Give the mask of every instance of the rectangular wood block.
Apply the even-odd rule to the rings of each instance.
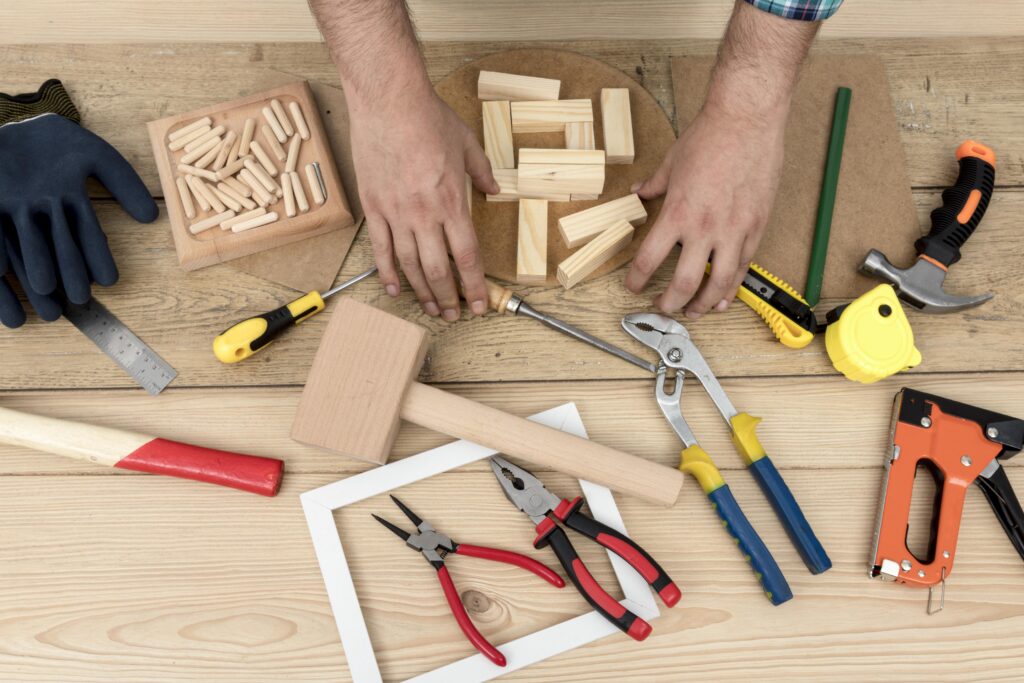
[[[564,202],[570,201],[571,197],[569,194],[547,193],[537,193],[522,197],[518,191],[518,169],[493,169],[492,173],[501,191],[495,195],[486,195],[486,200],[499,202],[516,201],[522,198],[540,199]]]
[[[630,104],[629,97],[629,90],[625,88],[604,88],[601,92],[601,103],[604,143],[608,164],[632,164],[634,159],[634,146]]]
[[[542,149],[530,148],[520,148],[519,153],[519,164],[572,164],[605,165],[605,150]]]
[[[482,105],[484,144],[484,149],[493,169],[515,169],[515,159],[513,147],[510,103],[506,101],[484,101]]]
[[[605,164],[520,164],[518,171],[518,190],[521,196],[532,196],[536,194],[599,194],[603,191],[605,176]]]
[[[574,122],[565,124],[565,147],[569,149],[594,150],[596,147],[593,122]]]
[[[566,123],[581,122],[593,122],[593,107],[590,99],[577,99],[573,100],[537,101],[512,101],[511,106],[513,133],[550,132],[562,132]]]
[[[563,217],[558,220],[558,229],[563,240],[569,248],[576,248],[586,243],[618,222],[624,220],[635,226],[643,225],[647,219],[647,212],[638,195],[634,193]]]
[[[517,262],[517,283],[543,283],[547,277],[547,225],[548,209],[546,200],[530,199],[520,199],[519,204]]]
[[[481,71],[478,78],[478,98],[482,100],[501,100],[512,101],[535,100],[539,101],[548,100],[558,100],[560,91],[560,80],[488,71]]]
[[[628,245],[632,240],[635,228],[628,222],[623,220],[617,223],[599,235],[586,245],[564,260],[558,267],[556,275],[558,280],[564,288],[568,289],[572,287]]]
[[[338,452],[345,456],[380,464],[386,462],[399,427],[401,405],[407,388],[418,376],[427,350],[428,338],[426,329],[348,297],[341,297],[335,306],[313,363],[292,425],[291,436],[296,441]]]

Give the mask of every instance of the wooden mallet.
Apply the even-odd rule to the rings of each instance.
[[[277,459],[217,450],[110,428],[30,414],[0,407],[0,442],[32,448],[105,466],[178,477],[211,483],[269,496],[278,493],[283,473],[283,462]]]
[[[292,428],[292,437],[300,442],[321,447],[352,457],[380,464],[387,462],[401,419],[455,437],[493,448],[503,453],[663,505],[675,503],[684,479],[682,472],[501,411],[415,381],[426,354],[428,338],[426,329],[347,297],[336,306],[311,369]]]

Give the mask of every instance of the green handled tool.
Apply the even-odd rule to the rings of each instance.
[[[376,265],[366,271],[346,281],[323,293],[312,291],[272,311],[242,321],[229,328],[215,338],[213,344],[213,352],[219,360],[225,363],[236,363],[249,357],[272,342],[286,330],[301,323],[324,309],[326,299],[372,275],[377,272]]]

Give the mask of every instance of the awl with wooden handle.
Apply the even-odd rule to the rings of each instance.
[[[157,474],[161,474],[211,483],[269,496],[278,493],[283,473],[283,462],[278,459],[242,454],[197,446],[116,429],[30,414],[0,407],[0,443],[13,444],[106,466]]]
[[[489,308],[500,314],[523,315],[538,321],[546,326],[570,337],[583,342],[639,367],[653,374],[658,370],[655,365],[616,346],[563,321],[535,309],[510,289],[485,278]]]

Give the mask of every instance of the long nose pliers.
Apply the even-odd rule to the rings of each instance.
[[[711,458],[701,446],[681,413],[680,400],[686,372],[696,377],[729,427],[734,444],[782,523],[809,570],[816,575],[831,568],[831,561],[815,535],[793,495],[757,438],[756,427],[761,419],[737,411],[683,325],[669,317],[654,313],[634,313],[623,318],[622,325],[625,331],[642,344],[658,351],[660,357],[655,392],[660,409],[686,447],[682,453],[680,469],[694,475],[758,575],[769,598],[776,605],[790,599],[793,594],[773,557],[743,513]],[[666,391],[667,371],[676,369],[675,384],[671,393]]]
[[[411,533],[374,514],[374,518],[400,538],[411,548],[420,552],[435,570],[450,608],[463,633],[478,651],[498,666],[505,667],[507,662],[505,656],[480,633],[470,619],[445,565],[445,557],[450,554],[464,555],[514,565],[533,573],[560,589],[565,586],[564,580],[551,569],[531,558],[517,553],[493,548],[457,543],[447,536],[435,530],[433,526],[420,518],[392,494],[391,499],[416,527],[416,533]]]

